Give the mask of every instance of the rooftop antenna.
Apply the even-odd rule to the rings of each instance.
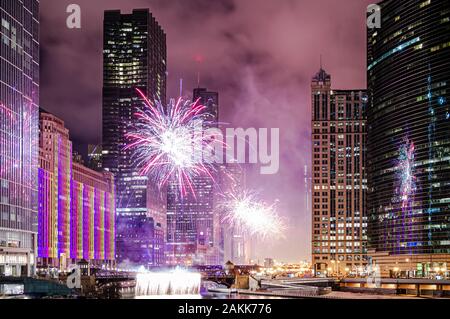
[[[201,65],[203,61],[203,57],[199,54],[195,56],[195,61],[197,65],[197,87],[200,88],[200,65]]]
[[[320,54],[320,68],[321,70],[323,65],[322,64],[322,54]]]

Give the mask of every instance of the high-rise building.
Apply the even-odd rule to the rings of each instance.
[[[365,90],[332,90],[331,83],[331,77],[322,69],[313,77],[311,85],[312,99],[312,234],[312,260],[316,275],[331,274],[342,274],[359,271],[366,263],[366,243],[367,237],[366,230],[367,222],[365,202],[367,188],[365,171],[366,125],[365,111],[367,103],[367,98]]]
[[[193,178],[193,189],[196,195],[183,198],[179,195],[179,189],[175,182],[169,183],[167,194],[167,262],[172,265],[190,264],[203,265],[219,264],[219,234],[217,216],[215,213],[216,189],[215,183],[210,176],[201,175]],[[193,99],[206,107],[203,119],[203,129],[214,128],[218,127],[217,123],[219,115],[219,96],[217,92],[211,92],[203,88],[196,88],[193,93]]]
[[[448,103],[450,91],[450,7],[449,1],[417,0],[389,0],[380,3],[382,20],[381,28],[368,31],[368,93],[369,97],[368,118],[368,178],[369,254],[374,264],[379,265],[382,276],[434,276],[447,272],[450,265],[450,242],[449,237],[450,215],[450,108]]]
[[[143,102],[135,89],[139,89],[151,99],[159,99],[165,105],[166,93],[166,65],[167,61],[166,44],[166,35],[148,9],[135,10],[130,14],[123,14],[119,11],[106,11],[104,18],[104,49],[103,120],[102,167],[115,175],[117,190],[117,206],[118,220],[117,249],[119,261],[127,260],[128,244],[133,245],[133,241],[138,240],[120,232],[124,228],[121,224],[130,222],[130,217],[136,216],[136,225],[148,214],[147,201],[147,188],[148,178],[140,175],[134,161],[132,151],[124,149],[128,141],[126,135],[135,120],[134,115],[138,107],[142,107]],[[142,252],[143,257],[147,255],[147,248],[143,243]],[[142,264],[148,264],[145,259]]]
[[[219,246],[223,248],[223,261],[230,261],[237,265],[244,265],[249,264],[251,249],[251,237],[241,229],[221,223],[221,239],[223,243]],[[245,167],[237,163],[229,163],[222,165],[219,171],[219,180],[221,191],[224,195],[221,199],[219,197],[219,208],[225,207],[225,205],[221,205],[220,200],[225,200],[230,197],[229,195],[238,193],[245,189],[246,180]],[[222,220],[223,216],[226,212],[218,208],[218,214],[220,214],[218,221]]]
[[[15,0],[13,1],[0,1],[0,275],[15,276],[28,276],[33,274],[35,270],[35,264],[37,228],[37,184],[38,162],[39,62],[39,0]]]
[[[40,167],[38,173],[38,237],[37,242],[38,252],[37,267],[45,269],[54,267],[64,270],[70,265],[83,259],[87,261],[93,266],[113,266],[115,258],[115,193],[114,178],[110,172],[101,173],[92,170],[72,160],[72,143],[69,138],[69,132],[62,120],[52,114],[42,110],[40,116],[39,161]]]

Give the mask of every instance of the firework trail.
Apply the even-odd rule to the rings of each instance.
[[[193,178],[203,175],[209,177],[214,180],[212,173],[215,169],[213,164],[202,162],[202,151],[213,149],[211,142],[214,137],[204,129],[204,119],[209,116],[205,111],[206,107],[200,104],[198,100],[194,102],[184,101],[181,97],[176,101],[172,99],[166,108],[159,101],[151,102],[138,88],[137,91],[144,101],[144,108],[138,110],[135,114],[137,122],[131,132],[126,135],[130,143],[124,148],[134,150],[133,158],[142,176],[147,176],[157,184],[161,190],[169,181],[177,185],[181,198],[190,193],[195,197],[195,193],[193,185]]]
[[[283,234],[286,227],[283,221],[277,213],[275,205],[268,205],[257,198],[255,194],[247,191],[242,191],[238,194],[234,193],[224,195],[224,198],[222,206],[224,212],[223,221],[230,226],[235,227],[239,230],[252,236],[255,236],[264,239],[270,238],[270,239],[283,237]]]

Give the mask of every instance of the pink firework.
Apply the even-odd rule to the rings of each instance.
[[[203,118],[207,116],[205,112],[206,107],[200,104],[198,100],[194,102],[186,101],[181,98],[177,100],[171,100],[167,107],[163,106],[160,101],[151,102],[141,91],[137,90],[145,102],[145,107],[139,110],[135,115],[137,122],[132,131],[126,135],[131,143],[126,146],[126,150],[130,149],[134,150],[134,158],[141,175],[147,176],[158,185],[160,189],[172,181],[178,188],[182,197],[190,193],[195,197],[195,193],[193,185],[193,179],[198,176],[205,175],[213,179],[212,173],[214,166],[208,163],[204,163],[202,159],[203,150],[208,150],[212,148],[210,144],[212,136],[204,128]]]

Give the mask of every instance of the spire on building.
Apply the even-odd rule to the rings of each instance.
[[[331,76],[323,69],[322,59],[322,55],[320,55],[320,68],[313,78],[313,81],[322,82],[326,82],[331,80]]]

